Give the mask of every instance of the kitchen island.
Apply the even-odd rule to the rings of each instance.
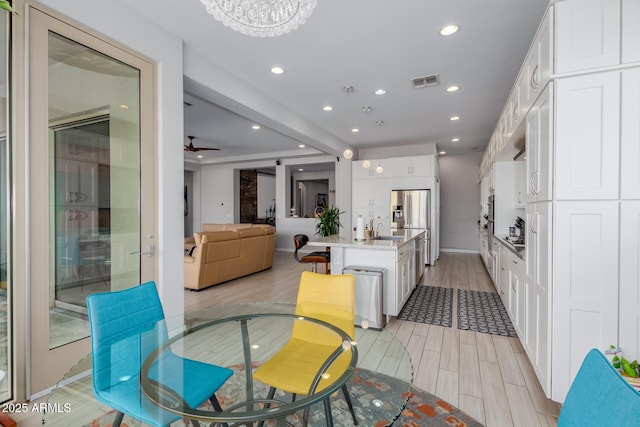
[[[341,235],[334,235],[309,241],[307,245],[321,247],[330,247],[331,253],[331,273],[340,275],[346,266],[355,266],[384,268],[383,283],[384,290],[383,295],[383,311],[387,318],[398,315],[420,278],[423,270],[424,262],[422,251],[418,251],[420,260],[416,260],[416,246],[420,247],[424,245],[425,230],[397,230],[391,235],[362,240],[356,240],[353,236]]]

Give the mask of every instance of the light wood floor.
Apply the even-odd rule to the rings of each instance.
[[[393,319],[387,326],[405,346],[413,362],[415,386],[439,396],[473,416],[488,427],[556,426],[559,409],[559,404],[546,399],[526,355],[517,338],[511,338],[455,329],[456,319],[454,314],[453,328],[397,320]],[[273,269],[198,292],[185,291],[185,312],[213,306],[255,301],[273,301],[294,302],[297,295],[297,286],[300,273],[310,266],[296,263],[291,253],[276,252]],[[443,253],[435,266],[427,268],[420,284],[426,285],[496,292],[478,254]],[[454,311],[457,306],[454,298]]]
[[[517,339],[455,329],[457,304],[454,299],[454,320],[451,328],[392,319],[387,326],[405,346],[412,360],[415,386],[435,394],[473,416],[488,427],[556,426],[560,406],[545,397],[525,353]],[[311,266],[296,263],[291,252],[277,252],[272,269],[197,292],[185,290],[185,313],[209,307],[259,301],[295,302],[300,274]],[[427,268],[420,284],[486,291],[495,291],[478,254],[443,253],[436,266]],[[26,427],[39,425],[40,417],[32,416],[27,419],[22,416],[18,425]]]

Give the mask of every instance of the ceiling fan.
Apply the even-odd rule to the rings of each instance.
[[[193,152],[204,151],[212,150],[216,151],[221,149],[218,148],[200,147],[195,147],[193,144],[193,139],[195,139],[195,136],[188,136],[189,140],[190,140],[189,144],[184,146],[184,150],[189,152]]]

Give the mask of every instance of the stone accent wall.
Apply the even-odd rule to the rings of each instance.
[[[257,218],[257,172],[254,170],[240,170],[240,223],[254,223]]]

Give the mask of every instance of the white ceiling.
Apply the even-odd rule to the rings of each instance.
[[[200,54],[212,63],[243,81],[259,95],[268,97],[344,144],[358,148],[425,143],[434,143],[449,154],[484,150],[547,5],[546,0],[320,0],[311,17],[303,26],[287,35],[273,38],[253,38],[233,31],[212,18],[198,0],[136,0],[127,5],[183,39],[185,47]],[[216,98],[204,93],[185,94],[185,100],[193,105],[185,109],[185,135],[200,137],[199,145],[222,148],[218,151],[205,153],[205,160],[261,158],[298,149],[295,134],[279,128],[277,133],[264,128],[257,132],[250,129],[252,122],[207,101]],[[419,89],[411,87],[410,79],[438,73],[441,86]],[[461,31],[450,37],[439,36],[440,27],[456,23]],[[285,68],[285,74],[277,76],[268,71],[276,64]],[[460,92],[448,93],[445,89],[452,84],[461,85]],[[304,141],[308,147],[296,153],[314,153],[310,141]],[[387,89],[387,95],[377,96],[372,93],[377,88]],[[333,105],[333,112],[322,112],[323,105]],[[350,85],[356,89],[348,95],[342,88]],[[457,123],[449,120],[453,114],[462,117]],[[369,114],[361,112],[364,105],[373,108]],[[356,135],[350,131],[354,126],[361,130]],[[461,139],[457,144],[450,141],[456,137]],[[384,126],[375,125],[378,120],[384,121]]]

